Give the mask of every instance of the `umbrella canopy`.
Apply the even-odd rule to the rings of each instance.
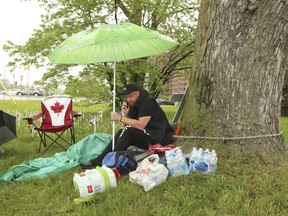
[[[1,145],[7,142],[12,139],[17,137],[16,132],[16,117],[9,114],[1,110],[0,111],[0,145]]]
[[[115,107],[116,71],[116,61],[121,61],[162,54],[163,53],[178,44],[169,37],[163,35],[155,31],[145,28],[143,28],[131,23],[125,23],[121,24],[113,24],[111,25],[105,24],[97,28],[79,32],[73,35],[60,44],[48,57],[52,63],[65,64],[85,64],[105,62],[114,62],[113,85],[113,111],[115,111]],[[113,148],[114,150],[114,144],[115,124],[113,120]]]
[[[58,46],[48,57],[52,63],[77,64],[84,64],[104,62],[122,61],[131,59],[162,54],[164,52],[177,45],[177,43],[170,38],[150,29],[140,27],[131,23],[124,23],[122,24],[111,24],[113,25],[104,24],[98,28],[82,31],[71,36]]]

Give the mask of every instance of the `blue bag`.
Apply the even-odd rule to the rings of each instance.
[[[104,165],[111,168],[116,168],[120,175],[122,176],[127,174],[132,171],[136,170],[138,163],[135,158],[135,157],[128,153],[130,152],[126,151],[112,151],[114,152],[109,152],[104,158],[102,161],[102,165]]]

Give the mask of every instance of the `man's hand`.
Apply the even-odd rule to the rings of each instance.
[[[121,114],[120,114],[116,112],[111,112],[110,115],[111,120],[114,121],[120,121],[121,117]]]
[[[130,108],[127,102],[125,100],[122,105],[122,114],[125,116],[127,116],[129,112]]]

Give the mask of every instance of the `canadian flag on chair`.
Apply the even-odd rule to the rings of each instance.
[[[71,98],[57,98],[57,100],[53,99],[49,100],[45,100],[44,99],[43,104],[49,113],[51,120],[52,127],[53,126],[60,126],[65,125],[66,122],[67,124],[67,121],[70,121],[70,112],[67,112],[67,110],[71,110]]]

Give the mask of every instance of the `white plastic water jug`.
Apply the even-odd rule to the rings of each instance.
[[[86,170],[85,172],[79,173],[80,174],[75,173],[73,178],[73,182],[75,190],[79,193],[80,197],[84,197],[91,196],[97,193],[103,192],[108,186],[115,187],[117,186],[116,178],[114,172],[109,168],[105,166],[101,166],[103,167],[96,167],[96,169]]]

